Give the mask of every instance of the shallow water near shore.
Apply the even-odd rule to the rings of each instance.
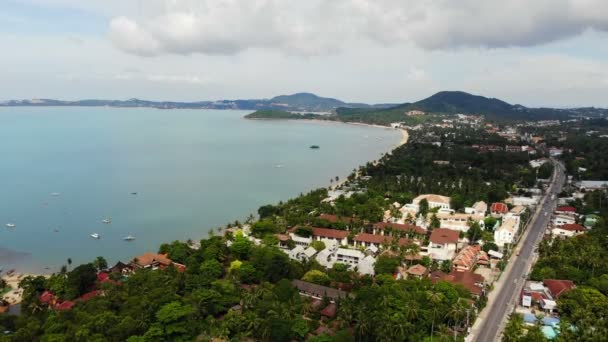
[[[287,199],[317,187],[329,185],[330,177],[344,177],[359,165],[378,158],[397,144],[401,136],[397,130],[333,123],[242,119],[247,111],[129,109],[77,107],[22,107],[0,109],[1,162],[0,167],[0,267],[15,268],[21,272],[55,272],[70,257],[76,265],[102,255],[111,263],[121,260],[126,261],[146,251],[156,251],[161,243],[174,240],[199,239],[208,235],[209,229],[236,220],[243,220],[261,205]],[[137,239],[129,242],[122,239],[129,234]],[[93,232],[102,237],[97,240],[90,237]],[[111,218],[111,224],[101,223],[104,218]],[[15,223],[15,228],[6,228],[6,223]],[[319,145],[321,149],[309,149],[310,145]]]

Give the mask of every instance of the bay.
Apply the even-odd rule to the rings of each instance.
[[[346,176],[355,167],[378,158],[398,143],[400,135],[396,130],[325,122],[245,120],[246,111],[129,109],[80,107],[17,107],[0,109],[0,266],[17,268],[22,272],[54,272],[70,258],[77,264],[90,261],[101,254],[111,263],[120,260],[126,261],[146,251],[156,251],[161,243],[176,240],[199,239],[207,236],[209,230],[235,220],[243,220],[261,205],[285,200],[312,189],[330,184],[330,178]],[[136,236],[135,242],[122,241],[126,235]],[[112,224],[101,223],[104,218],[111,218]],[[102,237],[97,240],[90,237],[93,232]],[[15,228],[6,228],[5,223],[15,223]],[[309,145],[319,145],[321,149],[310,149]]]

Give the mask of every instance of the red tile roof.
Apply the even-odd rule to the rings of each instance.
[[[407,269],[406,273],[414,275],[421,276],[425,275],[427,272],[427,268],[422,265],[418,264],[417,265],[411,266],[411,267]]]
[[[556,209],[557,212],[568,212],[575,213],[577,209],[571,206],[561,206]]]
[[[437,228],[432,231],[430,238],[430,242],[438,244],[442,244],[457,243],[459,239],[459,231],[443,228]]]
[[[95,290],[84,294],[77,299],[81,301],[86,301],[95,297],[99,295],[100,293],[99,291]]]
[[[500,213],[504,214],[508,212],[508,206],[504,203],[498,202],[496,202],[491,205],[491,210],[489,210],[493,213]]]
[[[70,310],[75,304],[74,302],[70,301],[65,301],[61,303],[56,305],[55,308],[55,309],[60,311],[65,310]]]
[[[39,298],[41,303],[43,303],[47,304],[52,302],[55,298],[54,294],[52,292],[48,291],[44,291],[40,298]]]
[[[349,233],[348,231],[332,229],[324,228],[314,228],[313,226],[312,231],[314,236],[330,238],[338,239],[342,239],[348,237]]]
[[[330,303],[330,304],[326,306],[323,310],[320,311],[320,314],[329,318],[334,318],[336,315],[337,311],[337,307],[335,303]]]
[[[105,272],[99,272],[101,273],[97,274],[97,280],[101,282],[105,282],[109,280],[109,274]]]
[[[467,271],[463,272],[457,271],[453,271],[442,279],[440,279],[449,282],[453,284],[457,284],[461,285],[470,291],[473,295],[481,295],[483,291],[483,287],[476,284],[483,284],[485,280],[483,276],[472,272]]]
[[[279,241],[284,242],[291,240],[291,237],[289,235],[285,234],[276,234],[277,237]]]
[[[390,244],[392,240],[392,237],[388,236],[377,235],[366,233],[360,233],[355,236],[353,240],[359,242],[361,242],[379,244],[385,243]]]
[[[411,232],[422,235],[426,234],[426,230],[418,226],[413,225],[409,224],[402,224],[383,222],[379,222],[381,223],[375,223],[373,227],[377,229],[385,229],[389,227],[395,230],[403,231],[407,232]]]
[[[554,298],[558,298],[560,296],[565,292],[569,291],[575,287],[575,285],[572,281],[568,280],[543,279],[544,285],[548,288],[551,294]]]
[[[582,226],[578,224],[565,224],[560,227],[557,227],[565,230],[577,232],[580,231],[586,231],[586,229]]]

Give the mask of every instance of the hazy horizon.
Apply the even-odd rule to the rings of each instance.
[[[608,3],[599,0],[579,1],[570,0],[529,2],[521,0],[476,2],[469,0],[453,3],[449,1],[341,0],[326,2],[316,0],[308,2],[261,0],[247,1],[92,0],[86,2],[70,0],[3,0],[2,5],[0,43],[4,48],[0,56],[2,99],[54,98],[68,100],[95,98],[118,99],[139,98],[178,101],[267,98],[304,91],[349,102],[398,103],[420,100],[442,90],[459,90],[529,106],[573,107],[582,106],[608,107],[606,92],[608,88]]]

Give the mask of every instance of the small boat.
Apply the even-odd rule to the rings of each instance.
[[[136,239],[134,236],[130,235],[129,235],[125,237],[124,236],[123,240],[128,241],[132,241]]]
[[[51,193],[51,196],[58,197],[56,196],[60,196],[60,193],[58,192],[55,192]]]
[[[131,195],[136,195],[139,193],[135,192],[131,192]]]
[[[111,222],[111,218],[105,218],[107,219],[103,219],[101,222],[105,224],[111,224],[112,220]]]
[[[312,145],[311,144],[310,149],[318,149],[321,148],[317,145]]]
[[[90,235],[92,238],[96,239],[100,239],[101,235],[100,237],[100,234],[96,233],[94,233]]]
[[[283,168],[284,165],[282,164],[278,164],[274,166],[277,168]]]
[[[16,226],[16,224],[12,223],[7,223],[6,226],[8,228],[15,228]]]

